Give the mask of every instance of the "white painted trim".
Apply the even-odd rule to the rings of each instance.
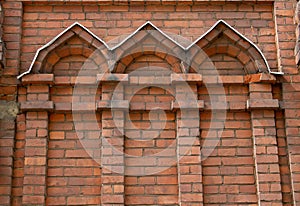
[[[153,24],[152,22],[148,21],[138,28],[138,29],[128,36],[125,39],[115,46],[111,48],[101,39],[85,27],[78,22],[74,23],[58,35],[45,45],[37,50],[37,51],[31,64],[29,69],[28,70],[17,77],[19,79],[25,75],[30,73],[37,58],[40,52],[51,45],[59,38],[68,31],[72,29],[73,27],[77,25],[94,37],[96,39],[105,45],[106,48],[111,51],[116,49],[126,42],[127,41],[136,34],[144,27],[147,25],[151,25],[153,28],[159,32],[165,37],[174,43],[178,46],[185,51],[189,50],[189,49],[202,39],[210,32],[221,23],[225,24],[225,25],[233,31],[243,39],[253,46],[261,56],[267,68],[269,73],[278,75],[282,75],[285,73],[281,72],[273,72],[271,71],[268,63],[264,55],[257,45],[255,44],[250,40],[239,32],[225,21],[223,20],[219,20],[207,31],[193,42],[192,44],[187,47],[184,47],[165,33]]]
[[[75,26],[79,26],[80,27],[87,32],[96,39],[102,43],[108,48],[107,44],[101,39],[84,26],[78,22],[75,22],[66,29],[56,36],[50,41],[46,44],[40,48],[38,49],[30,66],[28,70],[18,76],[17,79],[19,79],[25,75],[30,73],[33,67],[36,60],[37,59],[40,52],[45,49],[52,45],[55,41],[63,35],[70,30]]]
[[[176,41],[166,34],[152,23],[153,22],[148,21],[141,26],[135,31],[124,39],[124,40],[115,46],[111,48],[110,49],[110,50],[114,50],[119,47],[132,37],[136,34],[144,27],[148,25],[150,25],[156,30],[163,35],[163,36],[171,41],[181,48],[181,49],[186,50],[188,49],[184,47]]]
[[[243,39],[253,46],[256,49],[263,59],[264,62],[267,68],[269,73],[272,73],[270,69],[269,65],[264,55],[261,50],[260,50],[256,44],[255,44],[250,40],[234,28],[225,21],[224,20],[220,20],[216,22],[210,29],[197,39],[189,46],[186,48],[188,49],[194,45],[203,38],[216,27],[221,23],[225,24],[225,25],[233,31]]]

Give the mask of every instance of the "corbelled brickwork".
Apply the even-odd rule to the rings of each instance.
[[[200,205],[300,205],[300,118],[299,29],[299,6],[296,0],[216,1],[151,1],[44,1],[9,0],[1,2],[0,25],[0,205],[129,205],[179,205],[183,206]]]

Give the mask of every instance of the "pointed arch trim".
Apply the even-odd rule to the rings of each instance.
[[[75,22],[66,29],[56,36],[50,41],[46,44],[37,50],[37,51],[32,61],[28,70],[18,76],[17,79],[19,79],[23,77],[24,75],[28,74],[32,71],[33,67],[41,52],[46,49],[53,45],[57,40],[65,34],[70,31],[76,26],[78,26],[89,34],[94,38],[100,42],[108,48],[107,44],[101,39],[84,26],[78,22]]]
[[[264,62],[268,71],[268,73],[275,74],[283,75],[283,72],[272,72],[266,58],[262,52],[258,47],[256,44],[255,44],[250,40],[231,26],[225,21],[223,20],[219,20],[208,30],[191,44],[189,46],[185,47],[180,44],[165,33],[153,24],[152,22],[148,21],[141,26],[118,44],[110,48],[108,44],[107,44],[100,38],[84,26],[78,22],[73,23],[73,24],[66,29],[55,37],[49,42],[40,48],[38,49],[30,66],[28,70],[21,74],[16,78],[20,79],[25,75],[30,73],[32,69],[34,64],[38,57],[41,51],[42,51],[50,46],[63,35],[73,28],[74,26],[78,26],[80,27],[87,32],[94,38],[100,42],[110,51],[112,51],[116,49],[122,45],[140,31],[146,26],[148,25],[152,27],[159,32],[166,38],[171,41],[182,49],[182,50],[187,51],[196,44],[202,39],[204,38],[220,24],[223,24],[244,40],[248,42],[260,55]]]
[[[215,29],[216,29],[218,25],[222,24],[224,25],[240,37],[244,40],[248,42],[260,55],[264,62],[269,73],[276,74],[284,74],[281,72],[272,72],[266,58],[262,52],[255,43],[254,43],[238,31],[230,25],[225,21],[223,20],[218,20],[213,26],[197,39],[190,45],[187,47],[187,51],[188,50],[198,42],[204,38],[211,32]]]

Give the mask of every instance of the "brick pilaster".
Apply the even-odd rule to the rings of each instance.
[[[280,176],[277,141],[275,122],[275,113],[273,109],[279,108],[278,101],[272,99],[272,85],[268,83],[257,83],[249,83],[250,100],[248,100],[248,108],[251,109],[251,115],[252,131],[254,151],[256,179],[258,199],[259,205],[272,205],[276,203],[276,205],[282,205],[282,198]]]
[[[101,201],[102,205],[118,205],[120,206],[125,204],[125,197],[124,190],[125,180],[124,175],[125,171],[124,164],[124,125],[125,117],[124,112],[120,106],[117,102],[124,100],[124,95],[123,86],[119,86],[120,90],[115,91],[115,87],[118,82],[118,78],[113,78],[112,82],[110,82],[110,78],[114,75],[110,75],[106,76],[103,76],[100,81],[102,80],[102,98],[101,103],[105,102],[108,104],[104,104],[98,103],[98,109],[100,105],[102,110],[102,133],[101,152],[102,178]]]
[[[26,137],[25,152],[24,171],[23,194],[23,198],[22,205],[45,205],[46,193],[46,173],[47,151],[48,129],[48,112],[27,112],[26,117]]]
[[[11,205],[13,166],[13,153],[15,144],[16,117],[18,110],[16,102],[17,96],[17,81],[15,77],[18,73],[18,68],[20,56],[21,25],[22,19],[22,2],[1,2],[0,9],[0,180],[1,178],[0,187],[0,203],[4,205]],[[11,61],[12,57],[15,60],[13,65]],[[6,28],[10,26],[10,31]],[[12,19],[16,20],[13,23]]]
[[[49,120],[48,111],[53,111],[53,102],[49,101],[50,97],[49,87],[53,82],[53,75],[37,75],[33,74],[27,76],[22,79],[22,83],[26,86],[27,97],[26,102],[21,102],[21,109],[26,115],[25,121],[26,127],[25,151],[24,166],[23,195],[22,205],[46,205],[46,191],[47,165],[48,131],[48,118]]]
[[[173,109],[177,109],[176,115],[177,131],[177,160],[178,174],[179,196],[179,201],[180,205],[203,205],[203,195],[202,174],[201,157],[199,132],[200,120],[199,110],[203,105],[198,101],[197,92],[197,84],[202,83],[202,76],[197,74],[183,75],[174,74],[176,75],[172,75],[172,84],[176,83],[175,88],[176,93],[175,96],[176,102],[173,103]]]
[[[179,202],[183,205],[188,205],[192,204],[203,205],[203,200],[202,171],[200,150],[199,129],[197,123],[199,124],[197,114],[200,110],[188,110],[182,111],[178,110],[176,115],[177,123],[177,149],[178,173],[179,195]]]

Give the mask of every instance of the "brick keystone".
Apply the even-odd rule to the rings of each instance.
[[[250,99],[248,100],[247,101],[247,109],[278,109],[279,107],[279,101],[276,99]]]
[[[53,111],[54,107],[54,105],[53,101],[38,101],[32,102],[26,101],[28,102],[22,102],[20,108],[20,110],[24,112],[27,111]]]
[[[52,85],[54,82],[54,75],[52,74],[31,74],[27,75],[23,77],[22,78],[22,83],[23,85],[34,84],[48,84]]]
[[[171,105],[172,110],[183,109],[204,109],[204,101],[202,100],[197,100],[197,102],[193,101],[194,102],[182,102],[179,104],[180,103],[173,101],[172,103],[172,107]]]
[[[180,83],[184,82],[193,83],[201,84],[202,82],[202,75],[200,74],[171,74],[171,79],[172,83]]]
[[[128,82],[128,74],[113,74],[107,73],[109,74],[98,74],[97,77],[97,81],[104,82]]]
[[[101,100],[103,101],[98,101],[97,105],[97,109],[99,110],[112,109],[129,109],[129,102],[127,100],[123,100],[105,101]]]
[[[251,83],[272,83],[272,84],[276,82],[276,77],[274,75],[270,74],[262,73],[258,73],[260,74],[253,74],[245,76],[245,82],[246,84]]]

